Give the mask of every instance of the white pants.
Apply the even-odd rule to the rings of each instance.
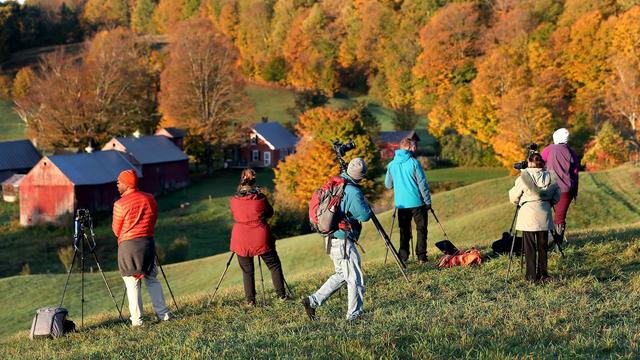
[[[142,321],[143,305],[141,289],[141,279],[138,279],[132,276],[124,276],[123,278],[126,288],[129,305],[130,317],[133,326],[137,326],[142,325]],[[170,316],[169,310],[166,304],[164,297],[161,283],[156,279],[157,271],[157,266],[154,266],[152,273],[144,278],[148,293],[151,299],[152,305],[159,319],[163,321],[165,320],[169,320]]]
[[[363,313],[363,298],[365,289],[359,254],[353,242],[348,241],[346,249],[346,257],[344,250],[344,240],[338,239],[333,239],[330,254],[330,256],[334,263],[335,273],[313,294],[309,298],[312,307],[316,308],[323,304],[333,293],[346,284],[348,295],[348,307],[346,317],[349,320],[355,319]]]

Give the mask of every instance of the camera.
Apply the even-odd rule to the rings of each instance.
[[[336,139],[333,143],[333,149],[336,154],[340,157],[344,157],[346,153],[347,152],[355,148],[355,145],[352,140],[345,143],[341,143],[340,140]]]
[[[525,160],[521,162],[514,163],[513,168],[517,170],[522,170],[527,168],[528,166],[528,158],[534,153],[538,151],[538,144],[534,143],[532,143],[527,146],[527,155]]]

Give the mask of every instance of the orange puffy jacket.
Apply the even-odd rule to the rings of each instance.
[[[447,255],[442,258],[440,262],[439,267],[444,267],[449,268],[455,266],[463,266],[481,263],[481,257],[480,252],[476,249],[472,249],[469,251],[464,252],[460,251],[455,255]]]

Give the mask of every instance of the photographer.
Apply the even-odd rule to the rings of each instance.
[[[516,179],[514,187],[509,192],[509,200],[520,207],[517,219],[516,230],[522,231],[526,263],[526,279],[532,282],[545,280],[549,277],[547,269],[547,254],[548,232],[553,225],[551,209],[560,199],[560,191],[553,175],[543,168],[545,164],[540,153],[534,152],[528,156],[527,168],[521,170],[520,176]]]
[[[546,163],[546,169],[556,174],[558,185],[560,189],[560,200],[555,208],[554,225],[554,239],[558,244],[562,243],[566,227],[566,217],[569,206],[572,201],[577,198],[579,181],[579,161],[577,156],[573,149],[568,146],[569,134],[568,130],[564,128],[560,128],[554,132],[553,137],[554,143],[546,147],[541,154],[543,159]]]
[[[431,198],[428,183],[421,165],[414,156],[416,149],[416,143],[406,137],[400,143],[400,149],[396,150],[394,159],[389,163],[385,179],[385,188],[394,189],[394,199],[398,214],[398,219],[400,231],[400,242],[399,255],[401,260],[406,262],[409,256],[409,252],[411,233],[411,219],[415,221],[417,236],[415,253],[420,263],[427,263],[427,236],[428,212],[431,207]]]
[[[165,301],[161,284],[157,279],[157,268],[155,256],[154,227],[156,223],[158,211],[156,202],[153,195],[137,190],[138,177],[133,170],[127,170],[120,173],[117,180],[117,188],[122,197],[114,203],[112,229],[118,240],[118,266],[126,287],[132,326],[141,326],[143,309],[141,290],[141,279],[145,279],[147,289],[157,316],[162,321],[170,320],[170,313]]]
[[[373,214],[358,184],[364,177],[367,171],[367,166],[362,158],[354,158],[349,164],[345,173],[341,175],[346,181],[343,196],[340,203],[340,210],[344,217],[340,229],[324,239],[328,242],[327,248],[330,248],[330,255],[335,267],[335,273],[313,294],[308,297],[303,298],[303,304],[308,315],[311,320],[316,320],[315,309],[321,305],[336,291],[346,283],[348,292],[348,301],[347,320],[352,321],[359,317],[363,312],[364,281],[361,266],[360,256],[354,244],[358,241],[362,227],[361,223],[369,220]]]
[[[230,206],[235,222],[232,228],[230,250],[237,255],[239,264],[242,271],[246,303],[251,306],[255,306],[256,299],[254,257],[261,256],[271,273],[273,285],[279,298],[284,300],[288,300],[285,290],[283,273],[281,263],[275,248],[275,240],[270,233],[267,221],[275,212],[265,196],[256,185],[256,175],[253,169],[244,169],[241,174],[241,179],[236,193],[230,200]]]

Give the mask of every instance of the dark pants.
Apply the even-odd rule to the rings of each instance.
[[[523,231],[523,236],[526,264],[526,279],[530,281],[540,280],[548,277],[547,266],[547,253],[548,231],[534,231],[536,232]]]
[[[425,205],[419,207],[399,209],[397,210],[400,233],[400,244],[399,255],[401,260],[405,261],[408,259],[410,251],[410,240],[412,236],[411,221],[413,219],[416,225],[416,229],[417,235],[415,253],[418,259],[427,261],[427,238],[428,212]]]
[[[281,262],[275,249],[270,251],[260,256],[270,271],[271,273],[272,282],[278,296],[282,298],[286,296]],[[255,304],[256,291],[255,288],[255,273],[253,257],[245,257],[237,255],[238,261],[243,273],[243,281],[246,301],[249,303]]]

